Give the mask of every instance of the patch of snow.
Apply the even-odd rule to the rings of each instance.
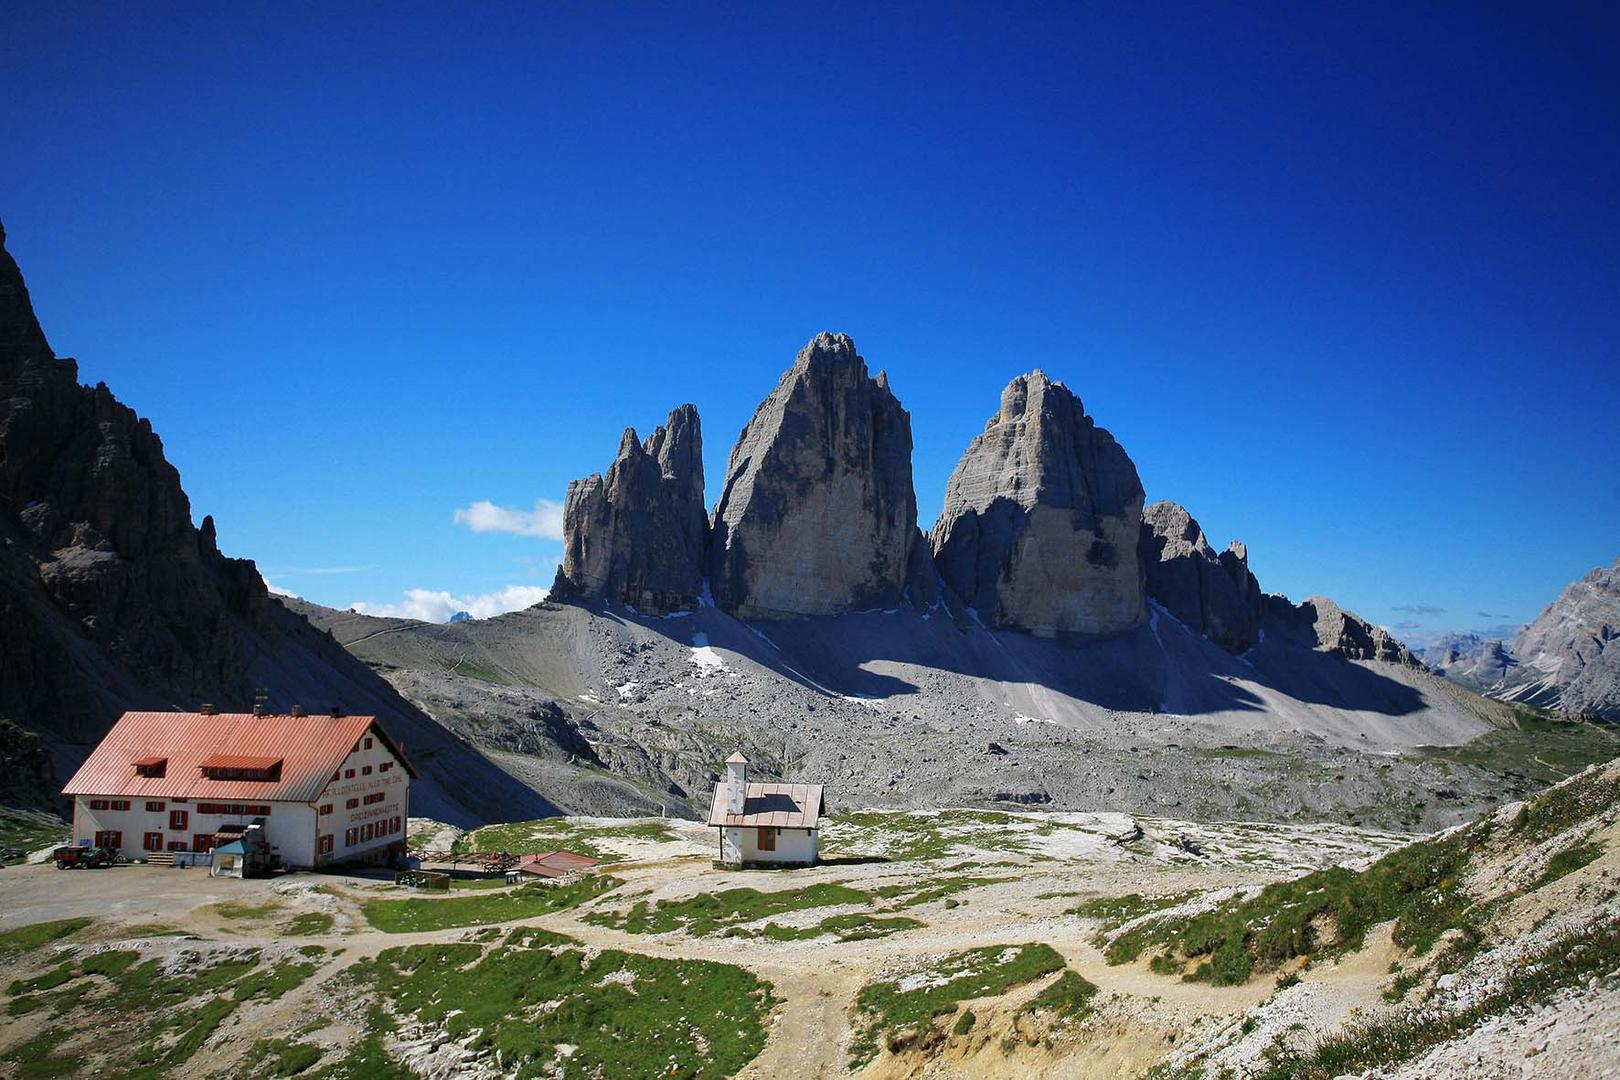
[[[621,684],[614,688],[621,699],[632,697],[640,684],[636,681],[632,680]]]
[[[693,634],[690,660],[699,667],[699,678],[706,678],[710,676],[725,673],[729,670],[723,658],[717,650],[710,646],[707,634],[700,631]]]

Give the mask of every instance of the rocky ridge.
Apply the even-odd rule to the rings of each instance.
[[[1141,559],[1145,568],[1147,591],[1177,619],[1233,654],[1245,652],[1258,642],[1265,599],[1253,574],[1249,572],[1246,546],[1235,540],[1226,551],[1217,553],[1206,539],[1201,527],[1183,507],[1164,500],[1146,508],[1141,539]]]
[[[695,406],[686,403],[670,413],[666,425],[656,428],[643,444],[633,429],[625,430],[617,456],[604,477],[597,473],[569,485],[564,508],[565,553],[551,593],[558,598],[573,596],[612,599],[655,614],[695,608],[702,589],[707,528],[704,505],[700,423]]]
[[[1610,567],[1596,567],[1569,587],[1512,641],[1511,653],[1519,665],[1506,679],[1497,696],[1530,704],[1555,707],[1569,713],[1620,722],[1620,602],[1620,559]]]
[[[189,502],[152,426],[116,399],[106,385],[80,386],[76,361],[56,358],[35,316],[26,286],[0,232],[0,718],[45,739],[66,771],[125,709],[195,708],[200,702],[249,706],[258,687],[268,688],[272,709],[302,704],[376,713],[406,742],[430,779],[421,788],[421,805],[471,821],[475,813],[445,793],[444,780],[486,778],[490,811],[543,808],[544,800],[510,782],[335,643],[272,598],[253,562],[220,554],[211,517],[194,528]]]

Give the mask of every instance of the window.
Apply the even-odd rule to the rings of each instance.
[[[148,757],[135,761],[134,766],[139,776],[150,778],[161,778],[166,775],[167,758]]]
[[[334,809],[333,804],[325,804],[320,806],[318,812],[320,816],[326,816],[332,814]]]
[[[402,823],[400,817],[397,816],[392,819],[390,832],[396,834],[400,832]]]
[[[335,771],[331,778],[331,782],[338,782],[341,778],[341,771]]]
[[[368,750],[372,749],[374,744],[372,738],[368,737],[363,740],[364,749]]]
[[[331,854],[334,850],[334,836],[330,834],[318,836],[318,854]]]
[[[147,801],[144,809],[148,812],[160,813],[164,811],[166,807],[164,802],[160,801]]]
[[[351,810],[359,807],[359,799],[355,798],[346,799],[346,809]]]
[[[94,841],[96,847],[116,850],[122,848],[121,832],[116,830],[96,831]]]
[[[346,779],[351,779],[355,777],[356,773],[354,769],[350,768],[345,770],[344,775]]]
[[[367,765],[362,767],[361,772],[362,775],[371,775],[373,771],[373,766]]]
[[[188,826],[188,812],[184,810],[171,810],[170,815],[169,828],[173,831],[184,831]],[[171,844],[171,850],[184,850],[184,848],[174,849]]]
[[[114,800],[110,802],[110,809],[114,811],[128,811],[132,805],[129,800]]]
[[[363,800],[365,805],[373,805],[384,801],[387,796],[385,792],[376,792],[365,796]]]
[[[89,803],[89,809],[93,811],[103,811],[108,809],[109,805],[108,800],[100,799],[92,799]]]
[[[206,852],[211,851],[214,845],[214,838],[213,834],[206,834],[200,833],[193,836],[193,850],[200,852]]]
[[[357,829],[352,828],[348,828],[345,834],[345,843],[346,847],[351,847],[355,845]]]
[[[150,852],[163,850],[164,838],[162,832],[148,832],[144,834],[142,846],[144,850]]]
[[[375,836],[375,828],[374,823],[368,823],[363,827],[362,836],[362,841],[370,841]]]
[[[378,766],[378,771],[381,773],[385,773],[389,771],[393,768],[393,762],[384,762]]]
[[[168,844],[168,850],[171,852],[185,852],[189,849],[185,841],[170,841]]]
[[[776,851],[776,829],[769,827],[759,827],[757,848],[762,851]]]

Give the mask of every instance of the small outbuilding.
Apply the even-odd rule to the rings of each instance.
[[[715,788],[708,825],[719,830],[719,863],[728,866],[812,866],[818,861],[820,819],[824,811],[823,786],[814,784],[750,783],[747,778],[748,760],[739,751],[726,760],[727,775]]]

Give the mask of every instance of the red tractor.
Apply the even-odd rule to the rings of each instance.
[[[114,865],[118,858],[118,853],[112,849],[83,846],[65,846],[56,849],[52,855],[57,869],[74,869],[99,868]]]

